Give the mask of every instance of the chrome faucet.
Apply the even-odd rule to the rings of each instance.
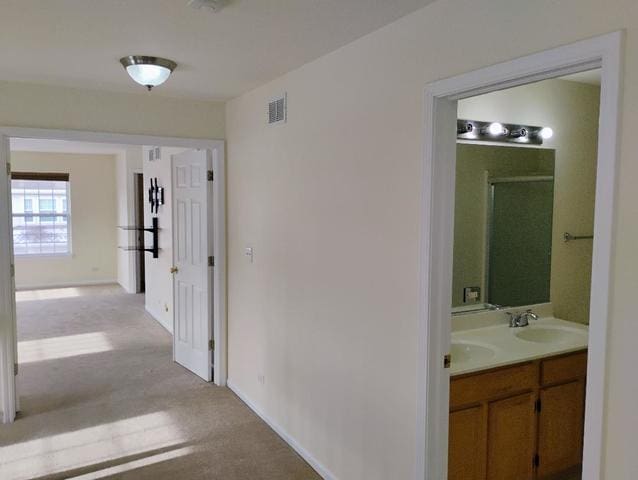
[[[530,319],[534,320],[538,320],[538,315],[534,314],[530,308],[524,312],[520,312],[514,313],[510,312],[506,312],[509,318],[509,324],[510,328],[515,328],[528,326]]]

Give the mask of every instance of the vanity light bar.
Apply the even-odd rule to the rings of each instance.
[[[544,140],[547,140],[553,136],[553,130],[548,127],[544,127],[514,124],[506,124],[495,122],[489,122],[461,119],[457,119],[457,139],[461,140],[497,142],[534,145],[542,145]]]

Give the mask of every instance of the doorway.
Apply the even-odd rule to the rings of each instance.
[[[9,179],[10,172],[9,139],[36,139],[57,141],[96,142],[107,144],[144,146],[155,145],[154,149],[164,146],[185,150],[192,149],[210,151],[210,168],[218,182],[212,182],[210,188],[213,201],[210,214],[205,217],[204,227],[213,235],[211,247],[217,260],[210,273],[215,282],[205,294],[215,298],[211,314],[211,328],[217,341],[213,353],[216,377],[213,382],[223,387],[226,381],[225,308],[225,240],[224,147],[223,142],[215,140],[198,140],[128,135],[108,134],[6,127],[0,127],[0,163],[5,163],[0,173],[0,196],[9,201],[0,203],[0,265],[6,265],[6,276],[0,278],[0,394],[0,407],[3,413],[3,423],[9,423],[15,419],[19,398],[16,389],[16,375],[19,369],[15,298],[14,260],[11,221],[11,197]],[[124,224],[125,230],[136,229],[130,224],[145,221],[139,216],[139,203],[146,204],[143,194],[144,186],[139,184],[139,177],[133,177],[131,171],[128,182],[131,200],[138,208],[131,208],[134,222]],[[140,241],[137,237],[131,239],[136,250]],[[149,250],[148,236],[143,240],[145,250]],[[172,229],[170,225],[164,227],[169,236]],[[143,287],[148,291],[148,282]],[[132,284],[136,290],[140,285]],[[144,269],[149,270],[146,263]]]
[[[134,203],[135,235],[136,237],[135,246],[137,250],[135,254],[135,263],[136,293],[145,293],[145,242],[144,227],[145,223],[144,214],[144,203],[145,199],[144,184],[144,178],[142,173],[134,173]]]
[[[433,83],[426,90],[426,114],[423,192],[423,217],[421,241],[421,290],[419,320],[419,347],[418,406],[417,479],[447,479],[449,390],[450,384],[449,357],[451,333],[450,316],[452,273],[452,249],[454,234],[454,185],[455,181],[457,100],[543,80],[602,67],[600,121],[596,181],[596,199],[591,291],[590,318],[590,341],[587,356],[587,381],[583,471],[583,480],[600,479],[602,454],[607,320],[610,290],[609,284],[614,204],[615,172],[617,161],[617,135],[621,46],[621,33],[615,33],[569,45]]]

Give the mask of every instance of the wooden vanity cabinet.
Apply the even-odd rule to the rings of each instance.
[[[582,448],[586,367],[586,351],[573,353],[455,377],[450,382],[450,400],[448,480],[549,480],[564,474],[578,471],[582,462]]]

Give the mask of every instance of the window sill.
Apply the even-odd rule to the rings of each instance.
[[[43,253],[41,254],[14,254],[15,258],[25,259],[32,258],[65,258],[74,256],[72,253]]]

